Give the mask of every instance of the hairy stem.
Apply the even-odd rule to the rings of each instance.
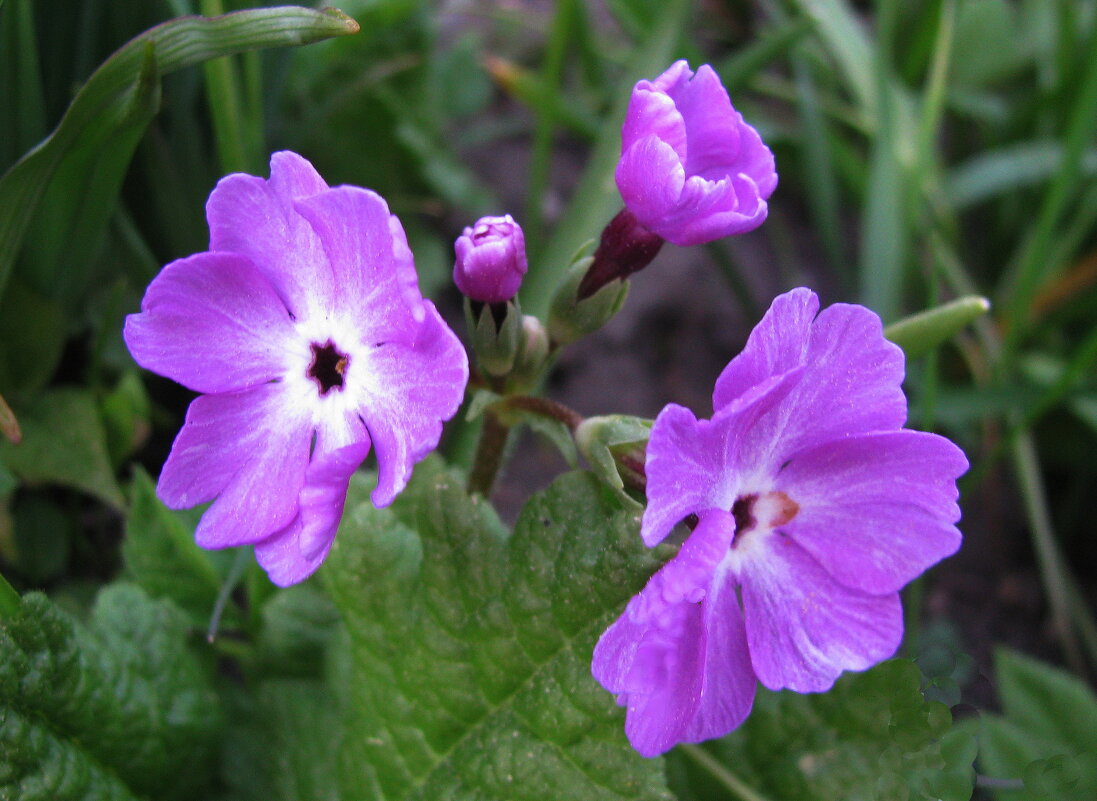
[[[491,490],[502,463],[504,452],[509,431],[509,427],[503,424],[494,413],[489,410],[484,413],[484,421],[469,477],[468,486],[469,493],[477,493],[486,498],[490,497]]]

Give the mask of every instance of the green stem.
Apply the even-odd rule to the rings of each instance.
[[[696,763],[707,771],[722,785],[730,792],[742,801],[768,801],[765,797],[752,789],[706,751],[697,745],[683,744],[678,748]]]
[[[503,424],[494,413],[489,410],[482,415],[484,421],[469,477],[468,486],[469,493],[477,493],[489,499],[493,484],[501,467],[510,427]]]
[[[247,547],[239,548],[235,559],[217,597],[208,628],[207,633],[207,639],[211,644],[215,641],[221,618],[231,594],[239,582],[250,560],[252,549]]]
[[[239,89],[238,74],[232,56],[226,56],[211,60],[203,65],[207,94],[221,168],[227,173],[253,170],[250,132]],[[210,18],[225,14],[222,0],[201,0],[200,8],[203,15]]]
[[[534,396],[517,395],[508,397],[502,402],[505,407],[532,412],[546,418],[564,423],[573,432],[584,421],[584,417],[570,408],[548,398]]]
[[[1056,541],[1034,442],[1030,431],[1017,431],[1012,444],[1013,458],[1022,497],[1029,518],[1038,564],[1051,608],[1053,623],[1061,640],[1067,661],[1076,673],[1085,676],[1085,665],[1073,625],[1073,615],[1071,609],[1069,572]]]

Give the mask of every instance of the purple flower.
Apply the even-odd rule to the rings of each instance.
[[[497,303],[509,300],[517,293],[527,269],[524,235],[521,228],[510,215],[483,217],[471,227],[466,227],[455,243],[456,259],[454,270],[454,281],[462,293],[471,299],[489,303]]]
[[[210,250],[169,263],[148,287],[140,313],[128,317],[123,336],[137,363],[203,394],[191,404],[157,484],[159,497],[172,509],[213,501],[197,526],[196,541],[205,549],[254,544],[257,559],[277,585],[294,584],[314,572],[330,549],[343,510],[349,479],[374,445],[379,476],[371,497],[376,506],[388,505],[406,484],[413,466],[437,445],[443,422],[459,408],[468,374],[467,359],[457,338],[419,291],[413,260],[403,229],[382,198],[369,190],[350,186],[329,188],[308,161],[289,151],[272,155],[270,180],[237,173],[223,178],[210,196],[206,210],[211,232]]]
[[[759,226],[767,216],[767,202],[777,183],[773,155],[756,132],[732,106],[727,93],[711,66],[703,65],[694,74],[682,59],[653,81],[640,80],[634,88],[622,131],[622,154],[616,170],[616,181],[627,208],[647,228],[674,244],[685,246],[708,242],[725,236],[747,232]]]
[[[837,304],[819,314],[816,294],[801,288],[780,296],[715,383],[713,419],[699,420],[686,408],[669,404],[656,419],[647,451],[647,505],[640,528],[645,544],[656,545],[686,516],[698,515],[698,524],[677,555],[660,570],[602,637],[594,652],[593,675],[627,707],[626,732],[636,750],[652,757],[680,742],[694,742],[727,734],[750,712],[757,680],[769,688],[811,692],[829,689],[841,671],[865,669],[894,654],[903,633],[898,589],[959,547],[956,478],[968,468],[963,452],[942,436],[905,429],[906,403],[901,390],[904,368],[902,351],[883,338],[878,317],[861,306]]]

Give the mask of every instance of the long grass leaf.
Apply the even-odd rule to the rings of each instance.
[[[547,309],[555,286],[566,270],[569,259],[582,243],[597,236],[621,203],[612,175],[620,152],[620,122],[624,117],[633,84],[640,77],[653,77],[666,68],[685,21],[690,4],[685,0],[669,0],[661,8],[650,39],[636,51],[617,94],[618,100],[591,153],[588,164],[565,213],[543,251],[530,267],[522,291],[523,306],[533,315],[543,315]]]
[[[177,19],[153,28],[124,45],[90,77],[75,98],[55,131],[0,178],[0,293],[6,283],[25,234],[47,186],[65,157],[89,139],[108,141],[114,128],[124,120],[138,89],[138,79],[150,45],[161,75],[220,56],[257,48],[299,45],[358,31],[358,24],[338,11],[318,12],[300,7],[282,7],[239,12],[212,19],[198,17]]]

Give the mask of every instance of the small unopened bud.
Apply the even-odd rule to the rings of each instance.
[[[515,362],[509,378],[509,385],[513,391],[528,391],[534,388],[548,363],[550,348],[548,333],[539,319],[530,315],[523,315],[522,320],[522,342],[519,354]]]
[[[470,227],[466,227],[455,243],[456,258],[453,277],[460,291],[469,298],[491,304],[507,301],[517,294],[527,269],[524,235],[521,228],[510,215],[483,217]]]

